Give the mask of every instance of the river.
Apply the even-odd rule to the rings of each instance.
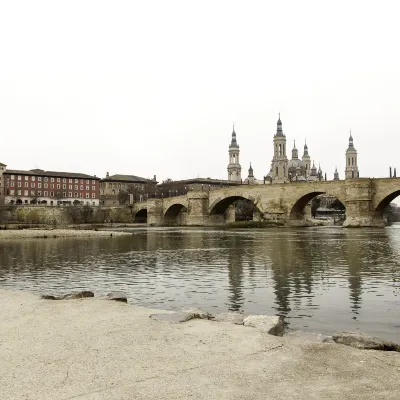
[[[192,228],[132,228],[132,236],[82,239],[66,238],[7,240],[0,241],[0,287],[27,290],[38,293],[60,294],[80,289],[93,290],[98,296],[116,290],[124,292],[132,303],[148,307],[176,310],[185,307],[200,307],[214,313],[227,310],[256,314],[275,314],[284,316],[288,333],[297,330],[330,335],[341,330],[357,330],[400,342],[400,226],[383,229],[345,229],[341,228],[269,229],[232,230]]]

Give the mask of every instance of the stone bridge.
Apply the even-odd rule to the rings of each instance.
[[[400,195],[400,178],[359,178],[339,181],[331,181],[301,182],[282,184],[254,185],[243,185],[206,191],[191,191],[185,195],[173,197],[149,199],[145,202],[135,204],[133,210],[136,218],[147,217],[147,223],[152,226],[173,225],[205,226],[234,221],[235,211],[232,205],[236,200],[245,199],[251,201],[254,205],[256,210],[253,214],[253,220],[282,220],[289,225],[300,225],[305,224],[310,215],[308,204],[315,197],[321,194],[327,194],[337,198],[346,208],[346,220],[343,226],[354,227],[371,226],[384,227],[383,211],[393,199]]]

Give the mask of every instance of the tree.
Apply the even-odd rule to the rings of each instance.
[[[94,211],[92,207],[88,205],[84,205],[81,210],[81,218],[83,223],[85,223],[92,222],[93,218]]]

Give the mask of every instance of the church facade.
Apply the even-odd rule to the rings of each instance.
[[[298,182],[310,182],[320,180],[327,180],[326,173],[324,176],[320,163],[317,168],[314,161],[312,161],[306,141],[305,142],[301,159],[295,141],[291,153],[290,161],[287,156],[287,141],[286,136],[283,131],[281,118],[279,114],[276,132],[273,137],[273,156],[268,174],[261,181],[255,178],[253,169],[250,162],[250,167],[248,171],[248,175],[246,179],[242,180],[241,173],[241,166],[239,162],[240,149],[237,140],[235,129],[233,127],[232,138],[229,147],[228,181],[247,184],[268,184]],[[345,179],[353,179],[359,177],[359,173],[357,161],[357,152],[354,147],[353,138],[350,132],[349,143],[346,153],[346,160]],[[339,181],[339,174],[336,167],[333,179]]]

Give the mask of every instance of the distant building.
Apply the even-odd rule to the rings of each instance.
[[[107,172],[106,177],[100,181],[100,204],[106,206],[114,206],[124,204],[132,204],[136,202],[145,201],[148,197],[152,197],[157,192],[157,186],[156,175],[152,179],[148,179],[132,175],[127,175],[119,174],[111,175]]]
[[[88,175],[80,173],[52,171],[47,171],[39,169],[27,170],[8,170],[4,168],[2,172],[4,183],[4,199],[6,204],[39,204],[53,206],[78,204],[95,206],[99,206],[99,183],[100,179],[95,176]]]
[[[3,174],[6,169],[6,165],[0,162],[0,205],[2,205],[4,204],[4,200],[5,186]]]
[[[235,182],[231,181],[208,178],[194,178],[184,180],[174,181],[170,180],[162,183],[157,186],[157,197],[168,197],[186,194],[189,191],[209,191],[223,187],[236,186],[241,184],[241,182]]]

